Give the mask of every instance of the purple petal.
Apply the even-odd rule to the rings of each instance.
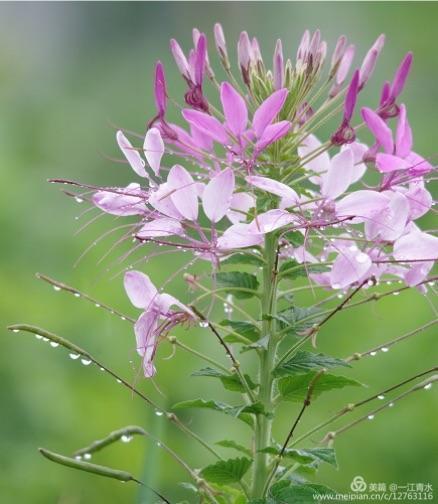
[[[361,66],[360,73],[360,89],[364,86],[371,76],[374,70],[378,57],[380,53],[383,48],[385,40],[385,37],[382,33],[376,40],[366,55]]]
[[[232,133],[238,137],[245,131],[248,121],[248,110],[245,101],[239,93],[227,82],[222,82],[220,90],[220,97],[225,117],[227,127],[230,129]]]
[[[222,26],[219,22],[214,25],[214,36],[216,48],[218,52],[222,59],[226,61],[228,60],[228,56],[227,51],[226,42]]]
[[[278,39],[276,45],[274,53],[273,62],[273,71],[274,89],[279,90],[284,86],[284,61],[283,56],[282,43],[280,39]]]
[[[147,178],[147,174],[145,170],[145,163],[138,152],[132,145],[129,141],[125,136],[122,131],[119,130],[116,135],[117,142],[120,148],[131,167],[137,174],[141,177]]]
[[[160,119],[164,117],[167,107],[167,99],[166,82],[163,64],[159,61],[158,60],[155,69],[154,93],[156,106]]]
[[[136,338],[137,351],[143,358],[143,368],[145,377],[149,378],[155,375],[156,371],[153,360],[158,342],[158,335],[159,313],[155,312],[144,312],[135,323],[134,330]]]
[[[421,176],[434,170],[434,167],[426,160],[415,152],[412,152],[405,158],[409,165],[409,174],[413,176]]]
[[[409,74],[413,59],[413,54],[409,51],[405,56],[397,70],[394,77],[391,88],[391,97],[394,99],[400,95],[404,88],[407,78]]]
[[[278,209],[273,209],[258,215],[249,225],[253,233],[258,234],[265,234],[288,225],[296,221],[296,217],[292,214],[286,211]]]
[[[396,133],[395,149],[397,156],[403,157],[403,158],[409,155],[411,151],[413,142],[412,131],[407,118],[407,114],[405,105],[401,105],[399,115]]]
[[[292,124],[288,121],[281,121],[270,125],[266,127],[261,136],[255,147],[256,153],[260,152],[273,143],[280,139],[288,133]]]
[[[309,171],[312,171],[318,174],[323,173],[328,171],[330,167],[330,158],[326,150],[319,155],[310,161],[309,161],[304,164],[304,168]],[[315,135],[311,134],[306,137],[298,148],[298,154],[301,159],[312,157],[312,155],[317,149],[321,147],[321,142],[317,139]],[[311,177],[310,180],[313,183],[319,183],[321,178],[317,177]]]
[[[346,196],[338,202],[336,204],[336,212],[339,217],[355,217],[354,222],[357,223],[362,222],[374,217],[378,213],[387,207],[388,201],[387,197],[377,191],[367,190],[360,190]]]
[[[246,176],[246,181],[250,184],[258,188],[278,196],[283,199],[282,203],[287,207],[295,205],[299,200],[297,193],[291,188],[285,184],[275,180],[266,177],[256,176]]]
[[[184,119],[191,124],[195,126],[204,133],[220,143],[225,144],[229,141],[228,136],[224,127],[217,119],[205,113],[195,110],[188,109],[184,109],[182,112]]]
[[[372,267],[372,260],[366,253],[362,252],[356,247],[352,245],[351,249],[341,252],[336,259],[332,267],[330,274],[331,285],[333,289],[342,289],[347,287],[356,282],[358,282],[364,279]]]
[[[183,228],[178,220],[166,217],[158,218],[147,223],[143,225],[141,229],[136,233],[136,237],[140,239],[155,237],[177,235],[181,236],[184,232]]]
[[[246,220],[246,214],[250,209],[255,207],[255,199],[253,195],[245,192],[240,192],[233,195],[231,199],[230,208],[227,213],[227,218],[234,224]]]
[[[255,234],[249,224],[237,223],[228,228],[218,240],[217,245],[219,249],[227,250],[232,249],[258,245],[262,244],[264,240],[263,234]]]
[[[172,192],[170,196],[172,201],[176,208],[185,218],[193,221],[197,219],[198,215],[198,198],[196,184],[188,171],[180,165],[174,165],[169,172],[167,181],[169,188]]]
[[[164,215],[180,220],[184,218],[183,217],[174,204],[171,198],[172,190],[168,184],[164,183],[159,186],[157,190],[151,193],[149,200],[150,205]]]
[[[346,50],[339,65],[336,75],[336,85],[340,85],[344,82],[346,78],[352,63],[355,53],[355,45],[349,45]]]
[[[404,231],[407,223],[410,208],[409,203],[406,197],[400,193],[388,191],[384,193],[389,199],[389,203],[386,209],[383,210],[374,216],[374,218],[366,222],[365,229],[367,238],[373,240],[377,238],[387,241],[393,241],[400,237]]]
[[[255,112],[252,123],[253,129],[257,138],[260,138],[266,127],[271,123],[281,110],[284,104],[288,94],[288,90],[284,88],[276,91],[267,98],[262,103]]]
[[[387,173],[399,170],[404,170],[408,169],[410,165],[408,161],[399,157],[393,155],[382,153],[378,153],[376,156],[376,166],[378,170],[382,173]]]
[[[438,237],[419,231],[415,230],[398,239],[394,245],[393,255],[395,259],[400,261],[407,260],[405,261],[426,260],[434,260],[438,259]]]
[[[203,81],[205,67],[206,63],[207,45],[207,40],[205,34],[200,34],[196,45],[196,49],[195,72],[195,81],[197,85],[202,85]]]
[[[146,159],[154,173],[158,175],[160,169],[160,165],[162,157],[164,153],[164,143],[160,131],[156,128],[150,128],[146,134],[143,148]]]
[[[327,198],[334,199],[343,194],[352,182],[355,170],[353,153],[351,149],[344,149],[332,158],[329,170],[322,178],[321,194]]]
[[[149,310],[154,302],[158,293],[157,289],[153,284],[148,276],[139,271],[132,270],[125,273],[124,280],[124,286],[131,303],[137,308]]]
[[[408,191],[404,194],[408,201],[410,206],[410,219],[414,220],[420,217],[429,211],[433,203],[433,199],[429,191],[426,190],[422,181],[418,182],[414,182],[409,185]]]
[[[353,76],[346,95],[344,106],[344,119],[348,122],[351,120],[354,110],[356,103],[359,90],[359,72],[356,70]]]
[[[109,214],[122,216],[135,215],[141,215],[145,213],[145,198],[139,184],[131,183],[126,188],[116,189],[113,191],[97,191],[92,197],[92,201],[94,205]]]
[[[217,223],[222,219],[230,208],[231,200],[235,185],[235,179],[233,170],[231,168],[227,168],[218,174],[208,183],[203,192],[202,199],[203,208],[206,215],[212,223]]]
[[[179,44],[175,39],[170,39],[170,48],[176,64],[182,76],[187,79],[191,78],[189,66],[188,62]]]
[[[391,129],[387,125],[374,111],[366,107],[362,109],[362,116],[368,127],[373,134],[379,144],[382,145],[386,153],[391,154],[393,153],[394,147]]]

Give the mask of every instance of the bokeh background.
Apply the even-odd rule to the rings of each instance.
[[[360,59],[380,32],[387,33],[387,44],[364,98],[375,104],[380,83],[390,77],[407,49],[415,52],[415,66],[404,95],[414,132],[416,150],[429,157],[438,153],[436,121],[438,69],[436,27],[438,8],[436,3],[261,2],[124,3],[0,3],[0,271],[1,293],[0,316],[0,408],[0,501],[6,503],[102,503],[153,502],[151,495],[139,493],[137,488],[52,465],[36,452],[39,445],[67,454],[114,429],[129,424],[140,424],[163,438],[198,468],[206,461],[204,453],[102,372],[70,360],[63,349],[54,349],[30,336],[10,334],[4,328],[8,323],[27,322],[43,326],[79,343],[165,405],[198,396],[228,399],[214,381],[189,377],[202,363],[178,352],[174,359],[161,360],[172,352],[167,344],[159,351],[157,382],[164,396],[138,377],[138,364],[130,325],[65,293],[57,293],[34,277],[37,270],[71,284],[135,316],[123,292],[116,253],[99,265],[98,261],[114,241],[108,237],[74,269],[75,260],[93,240],[112,226],[111,218],[99,220],[75,236],[86,217],[74,220],[85,209],[45,181],[50,177],[63,177],[99,184],[125,184],[132,179],[131,171],[107,158],[119,156],[114,142],[114,126],[142,132],[153,113],[152,72],[155,59],[161,59],[166,65],[172,96],[181,96],[184,86],[168,51],[168,40],[174,36],[188,49],[193,25],[211,35],[214,22],[222,22],[231,48],[243,28],[259,38],[267,61],[279,36],[287,53],[293,55],[303,29],[319,27],[332,48],[338,34],[345,33],[357,46]],[[354,475],[362,475],[368,482],[431,482],[437,484],[436,432],[437,402],[433,392],[417,394],[339,438],[337,445],[340,468],[322,467],[321,481],[341,491],[347,491]],[[434,316],[429,302],[415,291],[343,314],[332,321],[320,338],[320,349],[342,357],[366,349],[430,320]],[[308,428],[349,401],[366,396],[433,365],[437,347],[432,329],[382,355],[360,362],[348,375],[366,383],[369,389],[332,392],[309,412],[306,418]],[[174,482],[188,479],[177,466],[152,443],[138,439],[129,444],[119,444],[96,456],[95,461],[129,470],[161,490],[172,501],[192,497]],[[248,428],[217,413],[189,411],[182,416],[205,437],[215,442],[234,433],[243,441],[249,438]],[[163,257],[149,262],[145,269],[159,284],[184,260]],[[176,333],[195,347],[221,355],[216,343],[203,329]],[[281,439],[298,406],[291,404],[285,408],[275,430]],[[184,299],[188,297],[180,283],[173,281],[168,290]]]

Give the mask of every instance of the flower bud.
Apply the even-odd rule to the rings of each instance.
[[[274,53],[273,64],[273,73],[274,89],[278,90],[284,87],[284,64],[282,47],[282,43],[280,39],[278,39],[276,45]]]
[[[238,43],[238,61],[244,83],[249,87],[250,85],[250,68],[252,60],[252,49],[250,40],[247,32],[241,32]]]
[[[170,44],[170,48],[176,64],[182,76],[187,80],[191,80],[189,65],[187,60],[179,44],[175,39],[171,39]]]
[[[214,25],[214,35],[216,48],[219,54],[222,63],[225,69],[228,70],[230,69],[230,63],[227,51],[226,42],[222,26],[219,22]]]

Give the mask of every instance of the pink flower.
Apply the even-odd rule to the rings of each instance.
[[[153,361],[159,340],[162,335],[168,333],[174,326],[191,319],[195,317],[191,310],[185,305],[169,294],[164,293],[160,294],[147,275],[138,271],[129,271],[125,274],[124,281],[125,290],[131,302],[135,307],[143,310],[134,327],[137,351],[143,359],[143,368],[145,377],[149,378],[155,375],[156,371]],[[179,307],[179,311],[170,311],[171,306]]]

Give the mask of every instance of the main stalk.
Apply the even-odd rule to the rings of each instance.
[[[271,413],[273,406],[272,400],[273,392],[273,383],[272,370],[274,366],[277,344],[275,333],[275,322],[274,318],[276,307],[277,270],[277,237],[275,233],[271,233],[265,236],[264,256],[265,262],[263,273],[262,320],[262,338],[266,338],[268,347],[260,353],[259,380],[260,385],[258,399],[263,405],[266,412]],[[269,473],[269,455],[259,451],[271,445],[271,438],[272,418],[258,414],[255,429],[255,456],[251,497],[256,498],[262,497],[265,483]]]

